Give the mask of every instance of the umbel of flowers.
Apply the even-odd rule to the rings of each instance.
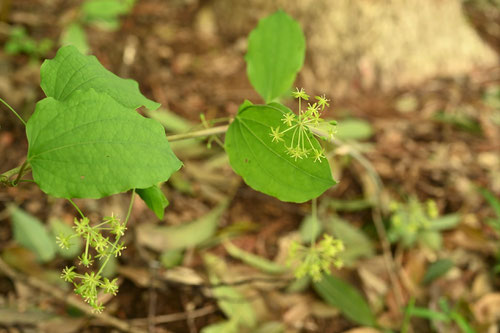
[[[325,157],[324,149],[315,147],[311,140],[312,138],[311,133],[322,139],[334,139],[336,121],[330,122],[328,127],[326,133],[322,133],[325,129],[321,128],[322,134],[326,134],[326,137],[319,134],[315,129],[320,129],[320,124],[324,122],[321,116],[325,108],[330,106],[329,101],[324,95],[315,97],[316,102],[307,104],[307,108],[302,109],[302,101],[309,101],[310,96],[306,94],[303,88],[300,89],[296,88],[296,92],[292,92],[293,97],[297,98],[299,103],[299,110],[298,114],[286,113],[282,119],[285,129],[281,130],[280,125],[276,128],[271,128],[271,133],[272,141],[277,143],[281,142],[285,145],[287,153],[295,160],[306,158],[313,158],[315,162],[321,162]],[[292,139],[288,145],[283,138],[284,134],[292,130]]]

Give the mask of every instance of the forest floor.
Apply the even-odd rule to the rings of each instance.
[[[334,273],[361,291],[381,325],[397,330],[402,320],[401,307],[414,297],[418,306],[438,310],[440,300],[445,299],[479,332],[495,332],[500,315],[500,281],[498,274],[500,235],[487,221],[495,217],[494,210],[476,189],[481,186],[500,198],[500,71],[500,67],[472,73],[463,78],[437,78],[418,87],[387,93],[359,90],[347,97],[334,100],[329,118],[365,120],[372,130],[335,149],[331,158],[334,174],[339,183],[319,199],[320,214],[324,224],[347,221],[355,230],[351,240],[358,251],[351,252],[346,267]],[[343,332],[359,326],[322,301],[312,288],[299,288],[297,292],[289,292],[290,276],[269,277],[229,255],[219,240],[229,235],[233,244],[258,256],[283,263],[290,241],[300,236],[300,226],[311,210],[310,204],[285,203],[250,189],[230,168],[224,150],[213,141],[209,149],[205,141],[198,140],[188,143],[173,143],[172,147],[185,166],[162,188],[171,203],[160,222],[141,200],[135,200],[126,239],[127,249],[113,269],[119,278],[120,290],[116,297],[105,298],[107,319],[85,315],[70,303],[71,287],[58,278],[61,270],[72,261],[59,257],[43,265],[36,261],[36,256],[16,243],[11,227],[10,208],[14,204],[45,223],[54,218],[71,224],[77,213],[68,201],[47,196],[33,183],[23,183],[16,187],[0,189],[0,259],[14,271],[0,265],[0,332],[107,332],[130,324],[144,332],[199,332],[202,328],[227,318],[208,282],[203,254],[209,252],[218,256],[226,266],[223,281],[229,283],[245,280],[232,286],[246,295],[261,323],[269,323],[258,332]],[[259,103],[260,99],[246,78],[244,58],[246,35],[235,41],[205,32],[213,23],[205,20],[200,9],[205,2],[141,0],[122,18],[119,30],[106,31],[90,26],[86,28],[91,51],[105,67],[120,76],[136,79],[146,96],[162,104],[162,108],[180,117],[181,127],[199,128],[201,113],[208,120],[233,117],[245,98]],[[390,213],[382,207],[374,208],[371,199],[375,194],[386,204],[392,200],[403,202],[415,197],[422,201],[434,199],[441,215],[460,214],[459,224],[442,233],[442,244],[435,250],[416,242],[409,247],[391,243],[393,271],[398,282],[396,287],[387,272],[383,246],[373,222],[374,214],[382,213],[382,222],[390,229]],[[40,1],[13,0],[8,15],[0,25],[0,42],[7,42],[9,24],[24,25],[33,39],[47,38],[57,41],[64,25],[74,17],[78,5],[70,1]],[[0,96],[28,119],[37,101],[44,97],[39,85],[39,67],[43,58],[23,54],[12,56],[0,50]],[[204,217],[208,230],[216,223],[209,241],[184,250],[181,264],[173,268],[165,268],[164,240],[145,226],[169,227],[188,223]],[[28,145],[23,125],[2,106],[0,114],[0,168],[3,172],[24,163]],[[99,200],[75,200],[94,221],[110,214],[125,216],[131,194],[123,194]],[[500,36],[489,32],[485,23],[500,25],[500,14],[493,18],[468,7],[471,20],[487,42],[500,52]],[[459,328],[452,323],[412,319],[413,332],[458,332]],[[454,264],[426,284],[422,282],[431,264],[440,261]],[[349,148],[358,151],[368,160],[368,168],[349,155]],[[373,171],[381,178],[382,188],[373,185]],[[221,214],[205,215],[221,205],[227,205]],[[55,56],[55,47],[43,57]],[[187,242],[192,235],[179,233]]]

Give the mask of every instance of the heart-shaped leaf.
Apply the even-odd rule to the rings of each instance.
[[[98,93],[92,89],[85,92],[81,91],[75,92],[65,101],[59,101],[52,98],[46,98],[37,103],[36,110],[27,123],[27,135],[29,144],[28,161],[32,168],[33,178],[43,191],[56,197],[73,198],[98,198],[126,191],[133,188],[146,188],[167,180],[171,174],[179,169],[182,164],[173,153],[166,138],[163,127],[156,121],[142,117],[135,110],[124,107],[106,93]]]
[[[135,109],[141,106],[154,110],[158,108],[160,104],[146,98],[141,93],[137,82],[130,79],[122,79],[106,69],[102,66],[95,56],[86,56],[80,53],[76,47],[72,45],[67,45],[59,49],[55,58],[49,60],[45,60],[41,67],[40,73],[41,77],[41,87],[47,97],[52,97],[57,100],[64,101],[78,90],[87,90],[91,88],[99,92],[105,92],[119,103],[129,108]]]
[[[280,10],[274,14],[261,20],[258,25],[249,36],[248,47],[248,51],[245,57],[247,64],[247,75],[252,85],[267,103],[269,103],[289,90],[295,79],[297,73],[303,65],[305,54],[305,38],[303,33],[299,24],[284,12]]]
[[[284,143],[272,142],[271,128],[283,127],[283,115],[292,111],[282,105],[274,103],[270,105],[250,105],[240,111],[230,126],[226,134],[225,147],[229,157],[231,166],[245,181],[248,185],[254,189],[275,197],[283,201],[296,202],[304,202],[317,197],[336,183],[332,178],[330,167],[327,161],[319,162],[310,157],[302,158],[296,160],[288,154],[285,145],[291,145],[293,135],[293,131],[286,132],[283,136]],[[309,136],[314,149],[321,150],[319,143],[310,133]]]

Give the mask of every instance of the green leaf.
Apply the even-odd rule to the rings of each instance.
[[[230,242],[225,242],[224,246],[228,253],[234,258],[239,259],[245,263],[262,271],[269,274],[281,274],[289,270],[285,267],[276,263],[256,255],[245,251],[239,248]]]
[[[429,309],[420,307],[413,307],[409,312],[410,315],[416,317],[423,318],[427,319],[431,321],[439,321],[448,322],[450,321],[450,317],[446,314]]]
[[[225,321],[217,322],[217,323],[206,326],[201,330],[201,333],[239,333],[238,322],[234,320],[229,320],[231,321]]]
[[[45,60],[40,70],[41,80],[40,84],[42,89],[48,97],[52,97],[57,100],[64,101],[68,99],[78,90],[87,90],[92,88],[98,92],[103,92],[108,94],[119,103],[129,108],[135,109],[141,106],[154,110],[158,108],[160,104],[146,98],[141,93],[137,82],[130,79],[122,79],[106,69],[101,65],[95,56],[86,56],[80,53],[76,47],[72,45],[60,47],[54,59],[50,60]]]
[[[254,189],[275,197],[283,201],[296,202],[304,202],[317,197],[330,187],[336,184],[332,177],[330,167],[326,161],[315,163],[313,158],[304,158],[296,161],[287,154],[284,144],[272,142],[271,134],[271,127],[276,128],[283,125],[282,119],[284,114],[291,111],[287,108],[279,104],[274,103],[270,105],[252,105],[240,111],[230,126],[226,134],[225,147],[229,157],[230,163],[235,172],[241,176],[248,185]],[[288,131],[283,137],[285,144],[292,141],[292,131]],[[311,141],[316,149],[322,149],[316,139],[310,135]]]
[[[71,239],[69,248],[65,249],[61,248],[58,246],[56,247],[59,254],[62,257],[66,259],[72,259],[76,257],[81,254],[81,250],[83,245],[82,239],[79,237],[75,237]],[[49,222],[50,228],[54,239],[60,235],[66,236],[70,236],[76,234],[73,228],[59,219],[52,219]]]
[[[349,319],[359,324],[367,326],[377,326],[375,317],[366,301],[359,291],[349,284],[338,278],[331,275],[324,275],[322,280],[319,282],[314,282],[313,285],[316,292],[329,304],[337,308]]]
[[[145,189],[137,189],[137,193],[144,201],[147,205],[156,215],[159,219],[163,219],[164,215],[164,210],[169,204],[169,202],[157,184],[150,187]]]
[[[85,20],[90,22],[94,20],[102,20],[106,19],[115,18],[120,15],[128,13],[132,8],[135,1],[111,0],[87,0],[82,4],[81,8]]]
[[[438,251],[442,248],[442,235],[437,231],[431,230],[427,230],[418,234],[418,240],[424,245],[433,250]]]
[[[458,225],[459,221],[460,222],[461,218],[460,214],[448,214],[443,216],[442,216],[435,219],[430,222],[430,229],[433,230],[444,230],[453,228]]]
[[[332,217],[330,223],[326,225],[326,228],[337,238],[343,241],[345,249],[343,252],[339,253],[339,257],[343,260],[346,265],[352,265],[358,259],[364,257],[372,257],[375,252],[371,240],[359,229],[355,227],[347,221],[337,217]]]
[[[98,93],[92,89],[85,92],[81,91],[75,92],[66,101],[58,101],[53,98],[47,98],[37,103],[34,115],[28,120],[26,129],[29,144],[28,161],[32,168],[33,178],[43,191],[52,196],[68,198],[99,198],[126,191],[133,188],[146,188],[167,180],[171,174],[179,169],[182,164],[172,152],[161,125],[155,121],[143,117],[133,110],[126,108],[104,93]]]
[[[184,251],[180,249],[176,249],[172,250],[168,250],[164,252],[161,254],[159,259],[162,266],[168,269],[178,266],[182,263],[184,256]]]
[[[263,98],[268,103],[272,101],[289,90],[295,79],[297,73],[303,65],[305,54],[305,38],[303,33],[299,24],[284,12],[280,10],[272,15],[261,20],[258,25],[249,35],[248,47],[248,51],[245,57],[247,64],[247,75],[252,85],[255,89]]]
[[[493,193],[488,190],[484,188],[477,188],[480,193],[489,204],[492,209],[493,209],[495,213],[497,218],[488,220],[488,223],[494,228],[498,230],[500,230],[500,201]]]
[[[370,123],[364,120],[355,118],[349,118],[338,122],[337,129],[336,137],[343,140],[364,140],[368,139],[372,136],[374,132]]]
[[[47,262],[52,260],[56,254],[56,245],[53,239],[44,226],[38,219],[15,206],[11,206],[10,210],[13,232],[13,237],[19,244],[35,253],[40,262]]]
[[[65,45],[73,45],[83,54],[88,54],[90,50],[87,40],[86,34],[82,26],[78,23],[73,23],[66,27],[62,34],[60,44],[64,46]]]
[[[137,237],[138,243],[160,252],[176,249],[182,249],[194,247],[213,237],[217,229],[220,217],[227,207],[227,202],[223,202],[208,213],[200,218],[191,222],[176,226],[160,226],[149,224],[142,224],[137,227]]]
[[[448,259],[440,259],[430,265],[427,270],[422,281],[423,284],[430,284],[431,282],[447,273],[453,266],[454,268],[454,263],[452,260]]]

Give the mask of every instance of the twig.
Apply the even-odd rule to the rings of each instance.
[[[144,330],[133,327],[130,323],[127,322],[105,313],[99,314],[94,313],[91,307],[73,297],[62,290],[32,276],[26,276],[15,271],[0,258],[0,271],[9,278],[14,281],[20,282],[31,287],[39,290],[66,304],[74,307],[91,317],[94,317],[109,326],[111,326],[122,331],[132,333],[146,333]]]
[[[188,316],[192,318],[196,318],[208,315],[216,311],[218,309],[213,305],[209,305],[202,308],[193,310],[189,314],[186,312],[182,312],[156,316],[154,320],[156,324],[163,324],[178,321],[187,320]],[[149,318],[138,318],[130,321],[135,325],[140,326],[144,326],[148,324]]]

